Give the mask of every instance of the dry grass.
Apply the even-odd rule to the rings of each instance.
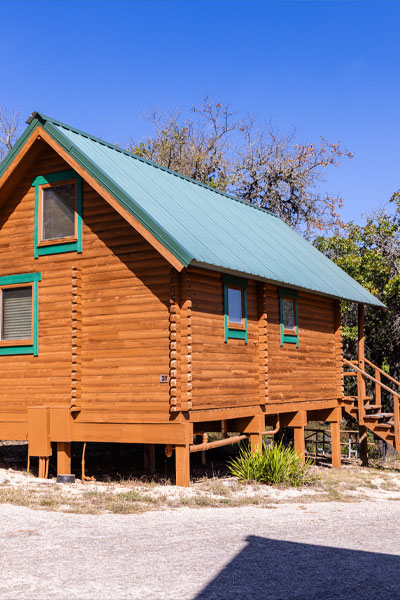
[[[389,469],[362,468],[352,465],[336,471],[326,467],[314,467],[315,480],[313,484],[299,489],[281,486],[270,486],[254,483],[243,483],[231,477],[205,478],[195,481],[189,489],[173,487],[170,481],[158,482],[146,482],[139,479],[122,479],[114,482],[65,485],[57,484],[55,480],[40,480],[17,471],[0,469],[0,503],[8,503],[40,510],[58,511],[82,514],[94,514],[107,513],[120,514],[141,513],[145,511],[176,509],[182,507],[229,507],[256,506],[270,508],[282,503],[295,503],[306,504],[318,502],[352,502],[375,499],[400,500],[400,472],[397,468]]]

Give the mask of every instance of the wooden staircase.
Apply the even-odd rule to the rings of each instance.
[[[342,406],[347,413],[356,419],[361,426],[365,427],[371,431],[377,436],[392,446],[398,451],[400,451],[400,413],[399,404],[400,396],[399,392],[400,388],[400,382],[396,380],[364,357],[358,361],[350,361],[344,358],[344,366],[349,368],[343,372],[345,377],[357,377],[357,396],[344,396]],[[382,390],[386,390],[393,397],[393,412],[382,412]],[[367,396],[366,391],[366,381],[374,382],[374,397]],[[396,386],[397,391],[393,390],[387,385],[382,382],[382,377],[384,377]],[[374,376],[367,372],[366,368],[374,370]]]

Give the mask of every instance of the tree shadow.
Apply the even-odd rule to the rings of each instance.
[[[350,600],[358,598],[365,600],[400,599],[400,556],[308,544],[282,541],[255,536],[249,536],[246,541],[246,547],[192,600],[231,600],[234,596],[243,600],[249,599],[276,600]]]

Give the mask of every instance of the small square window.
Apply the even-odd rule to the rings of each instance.
[[[282,298],[282,309],[283,327],[285,332],[295,333],[296,326],[295,325],[295,299]]]
[[[42,197],[41,200],[41,235],[40,242],[55,241],[60,240],[64,241],[68,238],[68,241],[76,239],[76,183],[70,182],[41,188]]]
[[[247,344],[247,281],[228,275],[223,276],[224,302],[224,314],[225,336],[225,343],[230,338],[243,339]]]
[[[20,340],[32,341],[32,313],[33,309],[32,298],[32,286],[20,287],[2,288],[1,293],[1,341]]]
[[[31,274],[8,275],[0,277],[0,356],[24,354],[38,356],[38,294],[39,290],[38,283],[41,279],[41,273],[29,273]]]
[[[244,327],[243,300],[243,289],[229,287],[227,288],[228,312],[228,325],[235,328]]]
[[[281,347],[285,343],[291,343],[299,346],[298,326],[297,301],[297,292],[294,290],[287,290],[280,287],[279,292],[280,329],[281,331]]]

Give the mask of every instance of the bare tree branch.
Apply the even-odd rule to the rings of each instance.
[[[227,105],[211,101],[208,95],[198,107],[193,106],[189,118],[183,118],[182,111],[165,114],[160,108],[146,113],[145,118],[153,125],[155,132],[154,136],[140,143],[131,142],[129,149],[139,155],[221,190],[230,192],[249,202],[271,210],[293,227],[310,237],[315,230],[325,230],[340,224],[339,211],[342,200],[319,192],[319,184],[323,181],[325,168],[338,166],[343,158],[352,158],[351,153],[343,151],[338,143],[330,143],[322,137],[318,145],[297,143],[295,131],[285,136],[278,135],[270,123],[260,124],[256,117],[249,115],[243,119]]]
[[[0,104],[0,163],[7,153],[12,147],[16,140],[20,122],[19,113],[18,111],[8,112],[4,105]]]

